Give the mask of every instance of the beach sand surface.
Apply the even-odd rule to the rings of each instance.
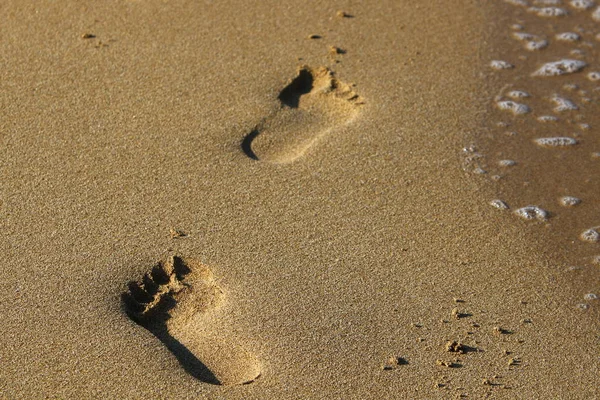
[[[513,6],[469,0],[436,2],[386,1],[222,2],[171,0],[39,3],[30,1],[6,1],[0,8],[0,212],[2,267],[0,314],[0,397],[9,398],[393,399],[478,398],[524,399],[545,398],[591,399],[599,396],[599,307],[578,308],[585,293],[600,289],[597,268],[569,269],[575,253],[545,224],[522,220],[488,205],[498,194],[498,184],[465,170],[462,148],[476,141],[490,155],[497,144],[479,133],[495,121],[493,99],[505,83],[488,65],[509,46],[504,38]],[[508,184],[505,192],[519,200],[519,191]]]

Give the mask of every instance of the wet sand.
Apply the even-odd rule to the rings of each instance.
[[[543,23],[520,5],[453,0],[434,5],[392,0],[369,5],[357,2],[221,3],[116,1],[100,4],[11,2],[0,8],[1,103],[0,134],[0,219],[5,277],[1,282],[0,398],[457,398],[597,398],[599,301],[584,296],[600,292],[598,265],[592,262],[599,245],[580,240],[581,231],[594,227],[597,207],[597,102],[587,73],[600,69],[591,23],[580,34],[593,43],[576,83],[591,94],[568,94],[581,107],[580,120],[553,111],[552,95],[572,79],[548,77],[544,84],[529,75],[544,63],[569,55],[570,47],[555,49],[554,18]],[[532,56],[511,36],[515,22],[551,39],[545,56]],[[498,109],[508,86],[532,93],[525,116]],[[581,122],[590,124],[574,148],[541,148],[531,141],[540,137],[571,136]],[[545,220],[519,218],[512,211],[533,204],[549,212]],[[537,116],[554,113],[573,122],[557,122],[551,133],[538,127]],[[566,4],[571,31],[596,9],[578,11]],[[581,198],[581,204],[569,208],[558,204],[563,195]],[[491,68],[491,60],[505,60],[516,67],[505,71]],[[495,199],[505,201],[511,209],[502,211],[488,204]],[[514,167],[495,167],[503,159],[515,159]]]

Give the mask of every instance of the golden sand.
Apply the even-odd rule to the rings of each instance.
[[[43,3],[28,1],[8,1],[0,7],[1,26],[0,215],[4,275],[0,308],[0,398],[118,398],[335,399],[536,398],[589,399],[598,397],[599,302],[589,295],[600,292],[599,267],[591,262],[599,246],[578,236],[597,225],[598,185],[597,95],[587,74],[599,69],[592,13],[563,3],[569,15],[544,17],[547,12],[499,1],[279,2],[120,1]],[[560,87],[573,81],[564,77],[533,77],[535,71],[558,58],[586,59],[587,66],[574,73],[586,94],[565,95]],[[547,49],[532,52],[512,36],[514,23],[550,42]],[[554,36],[581,25],[585,54],[568,54],[574,45]],[[573,136],[576,146],[538,147],[535,138]],[[553,97],[567,98],[579,105],[581,117],[564,117]],[[537,117],[558,114],[567,121],[547,132]],[[531,92],[531,100],[506,96],[511,89]],[[534,217],[528,221],[513,212],[527,205],[541,208],[521,212]]]

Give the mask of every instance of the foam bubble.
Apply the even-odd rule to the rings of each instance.
[[[587,304],[578,304],[577,303],[576,308],[583,310],[585,310],[589,309],[589,305]]]
[[[514,64],[513,66],[511,63],[501,60],[492,60],[490,64],[490,65],[493,69],[500,70],[510,69],[514,68]]]
[[[558,5],[562,4],[562,1],[560,0],[534,0],[534,4],[545,5]]]
[[[580,238],[582,240],[591,243],[596,243],[600,241],[600,234],[597,229],[600,227],[595,227],[593,228],[588,229],[581,233]]]
[[[505,2],[513,5],[522,6],[528,6],[528,4],[526,0],[504,0]]]
[[[515,166],[517,164],[516,161],[508,159],[504,159],[506,160],[500,160],[498,163],[500,166],[505,167]]]
[[[511,91],[506,95],[509,97],[514,98],[512,99],[521,98],[526,98],[530,97],[529,93],[528,93],[524,91],[514,90],[515,91]]]
[[[600,72],[595,71],[587,74],[587,78],[591,81],[595,82],[600,80]]]
[[[529,33],[521,32],[513,32],[512,35],[515,39],[522,41],[531,40],[533,40],[537,38],[537,36]]]
[[[600,255],[596,255],[598,256],[594,256],[592,259],[592,262],[596,264],[600,264]]]
[[[511,27],[513,30],[520,30],[524,29],[524,26],[520,24],[515,24],[511,25]]]
[[[528,41],[525,45],[526,50],[535,51],[543,49],[549,45],[547,44],[549,44],[547,40],[541,40],[537,41]]]
[[[595,5],[593,0],[571,0],[569,4],[573,7],[577,9],[586,9],[590,8]]]
[[[556,122],[560,119],[558,117],[554,116],[546,115],[544,115],[539,117],[536,119],[540,122],[545,122],[543,123],[550,122]]]
[[[593,12],[592,17],[595,21],[600,21],[600,7],[599,7]],[[596,37],[598,38],[598,34]]]
[[[570,54],[576,56],[584,56],[585,54],[585,52],[583,50],[579,49],[574,49],[570,51]]]
[[[541,221],[545,221],[547,219],[548,215],[547,211],[544,210],[539,207],[531,205],[517,209],[514,213],[518,216],[526,220],[532,220],[536,219]]]
[[[564,147],[576,145],[578,143],[576,139],[569,137],[549,137],[545,138],[538,138],[533,141],[540,146],[545,147]]]
[[[490,201],[490,205],[494,207],[495,208],[502,210],[506,210],[510,208],[509,207],[504,201],[497,199],[493,199],[495,200]]]
[[[579,34],[572,32],[565,32],[558,34],[555,36],[557,40],[567,42],[572,42],[579,41],[581,37],[580,36]]]
[[[580,87],[576,84],[572,83],[568,83],[568,84],[563,85],[563,89],[570,91],[572,91],[577,89]]]
[[[565,16],[569,13],[564,9],[559,7],[531,7],[527,10],[541,17],[556,17]]]
[[[497,105],[499,109],[509,111],[513,113],[515,115],[520,115],[528,113],[531,111],[529,107],[527,105],[515,102],[510,100],[505,100],[507,101],[501,101],[497,102]]]
[[[578,106],[570,100],[556,96],[551,99],[556,105],[554,109],[555,112],[561,112],[573,110],[578,110]]]
[[[586,66],[585,62],[578,60],[568,59],[564,59],[558,61],[546,63],[533,74],[535,76],[556,76],[574,73],[579,71]]]
[[[579,122],[578,127],[583,130],[588,130],[590,129],[590,125],[586,123],[580,123]]]
[[[598,295],[597,295],[593,293],[589,293],[585,295],[584,296],[584,300],[590,301],[598,299]]]
[[[571,196],[564,196],[559,199],[559,203],[563,206],[568,207],[572,207],[577,205],[581,203],[581,201],[579,198]]]

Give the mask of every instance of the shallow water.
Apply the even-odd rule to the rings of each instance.
[[[520,223],[529,230],[532,243],[544,237],[543,247],[555,253],[556,264],[584,269],[591,289],[600,292],[598,264],[600,252],[598,229],[600,225],[600,80],[599,48],[600,44],[600,6],[594,2],[585,0],[561,1],[520,1],[497,0],[495,18],[497,24],[492,42],[494,59],[490,61],[487,76],[498,91],[489,101],[487,122],[482,130],[473,135],[473,141],[463,150],[466,170],[472,172],[497,194],[495,199],[486,199],[494,207],[506,214],[506,223]],[[582,294],[582,308],[594,306],[596,298]],[[507,64],[511,68],[497,68]]]

